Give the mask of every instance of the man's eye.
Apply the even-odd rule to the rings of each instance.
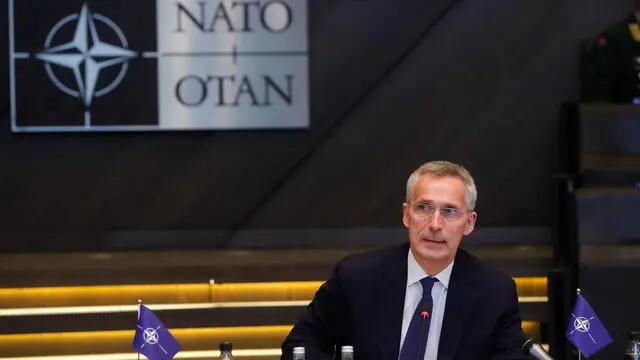
[[[450,208],[444,208],[440,210],[447,214],[454,215],[460,214],[460,211],[458,209]]]

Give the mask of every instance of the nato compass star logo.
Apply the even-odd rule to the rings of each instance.
[[[128,49],[127,40],[119,27],[107,17],[90,11],[88,6],[85,2],[79,14],[72,14],[59,21],[52,29],[45,40],[44,49],[34,57],[44,62],[46,71],[50,79],[58,89],[71,96],[80,98],[85,106],[85,126],[90,126],[90,114],[89,109],[93,98],[108,94],[118,86],[126,74],[128,67],[128,63],[132,58],[137,57],[137,53]],[[98,80],[103,69],[112,66],[120,66],[119,73],[112,82],[100,88],[97,88]],[[52,47],[51,45],[57,34],[62,28],[75,22],[75,28],[73,37],[70,41]],[[113,31],[119,40],[120,44],[110,44],[102,41],[96,27],[96,22],[100,22]],[[52,68],[52,64],[71,69],[75,80],[75,84],[65,84],[57,77]]]
[[[572,335],[575,331],[578,331],[582,333],[586,333],[595,345],[596,341],[595,340],[589,332],[590,328],[590,321],[594,319],[595,317],[586,318],[581,316],[576,316],[572,312],[572,316],[574,317],[573,325],[574,329],[568,334]]]
[[[162,351],[166,354],[167,354],[167,352],[164,348],[159,342],[160,341],[158,331],[161,327],[161,326],[156,327],[158,328],[142,328],[141,326],[137,325],[139,329],[143,330],[143,336],[144,344],[140,347],[143,348],[146,344],[153,345],[158,345]]]

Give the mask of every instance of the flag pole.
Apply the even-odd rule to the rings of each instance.
[[[582,355],[580,349],[578,349],[578,360],[582,360]],[[577,295],[578,296],[582,295],[581,294],[581,289],[579,288],[576,289]]]
[[[138,321],[139,323],[140,317],[140,305],[142,304],[142,300],[140,299],[138,299],[138,316],[137,314]],[[137,360],[140,360],[140,353],[141,352],[137,351]]]
[[[214,302],[214,290],[213,288],[215,284],[215,280],[214,279],[210,279],[209,282],[209,287],[208,285],[209,293],[209,300],[210,302]]]

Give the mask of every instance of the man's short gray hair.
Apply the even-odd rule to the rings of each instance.
[[[474,211],[477,199],[477,189],[473,178],[467,169],[461,165],[446,161],[431,161],[422,165],[411,174],[407,182],[406,191],[406,202],[410,201],[412,195],[416,185],[422,175],[431,175],[437,177],[445,177],[447,176],[456,177],[462,180],[466,188],[465,195],[466,203],[468,211]]]

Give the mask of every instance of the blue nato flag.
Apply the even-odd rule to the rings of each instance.
[[[138,321],[134,338],[132,343],[133,349],[147,357],[150,360],[171,360],[182,348],[178,342],[154,313],[144,305],[139,304]]]
[[[612,342],[610,335],[586,299],[580,294],[578,294],[576,300],[569,322],[567,332],[567,337],[584,356],[589,357]]]

